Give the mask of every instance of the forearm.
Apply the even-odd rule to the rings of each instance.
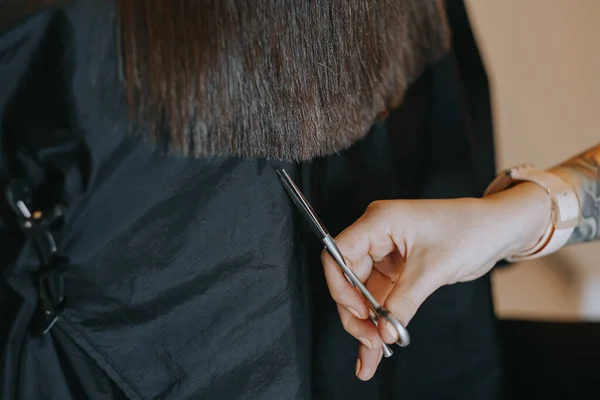
[[[581,220],[579,224],[575,229],[568,243],[571,244],[592,241],[600,238],[600,144],[574,157],[552,169],[551,171],[570,183],[575,187],[581,206]]]
[[[542,237],[551,217],[551,203],[546,191],[536,184],[531,182],[525,182],[486,198],[485,201],[491,205],[490,212],[496,222],[497,234],[497,239],[505,244],[503,256],[507,257],[530,248]],[[550,171],[569,183],[575,188],[581,207],[581,221],[574,230],[567,244],[573,244],[600,239],[600,144],[550,169]]]

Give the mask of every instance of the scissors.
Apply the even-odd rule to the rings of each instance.
[[[370,306],[370,314],[369,318],[376,327],[380,318],[383,318],[395,328],[398,334],[398,339],[396,344],[401,347],[405,347],[409,345],[410,341],[410,334],[398,318],[378,302],[356,275],[347,265],[341,252],[335,242],[302,193],[284,169],[278,169],[277,173],[283,185],[295,204],[311,226],[313,230],[325,247],[328,252],[340,267],[346,278],[351,284],[359,290]],[[384,343],[383,347],[384,355],[387,359],[392,356],[393,352],[389,346]]]

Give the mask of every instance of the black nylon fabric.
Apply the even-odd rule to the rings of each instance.
[[[336,318],[337,310],[327,293],[327,288],[318,272],[313,283],[317,311],[315,337],[315,380],[318,391],[325,398],[343,399],[347,396],[358,399],[372,398],[447,399],[495,399],[498,395],[500,374],[489,282],[488,277],[471,283],[454,285],[442,288],[435,293],[422,305],[409,327],[413,339],[407,348],[397,350],[392,358],[383,360],[379,373],[373,380],[366,383],[346,378],[354,373],[357,349],[355,340],[346,336]],[[390,116],[386,124],[375,128],[366,141],[358,144],[346,154],[323,161],[322,195],[319,199],[324,222],[337,234],[352,220],[358,218],[370,202],[379,199],[449,198],[465,196],[477,196],[479,192],[470,145],[460,113],[453,60],[448,56],[432,68],[408,91],[406,105]]]
[[[366,384],[354,378],[357,342],[344,332],[324,282],[317,243],[299,219],[273,171],[275,166],[285,166],[296,178],[333,234],[353,222],[371,200],[386,198],[452,197],[478,195],[480,191],[458,92],[459,87],[452,53],[431,68],[410,88],[404,105],[347,152],[302,165],[283,165],[274,161],[227,159],[193,160],[163,155],[128,137],[127,111],[118,77],[110,4],[102,1],[85,1],[64,9],[47,9],[0,34],[0,99],[3,181],[8,178],[9,145],[30,123],[67,129],[86,143],[89,174],[74,164],[66,173],[67,210],[64,227],[56,230],[60,252],[71,259],[60,271],[65,281],[66,308],[57,323],[42,337],[32,337],[28,330],[38,296],[30,276],[38,262],[29,242],[7,221],[1,237],[11,251],[3,251],[0,290],[2,357],[1,399],[366,399],[492,399],[498,396],[500,376],[489,278],[441,289],[428,300],[410,325],[413,343],[384,362],[376,378]],[[78,182],[82,175],[87,178],[83,189]],[[63,113],[47,111],[59,105]]]

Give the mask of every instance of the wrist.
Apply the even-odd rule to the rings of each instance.
[[[551,220],[552,208],[550,196],[541,186],[531,182],[522,182],[511,188],[485,198],[483,199],[489,204],[491,213],[499,228],[495,238],[501,245],[499,260],[520,253],[533,247],[543,236]]]
[[[569,184],[573,187],[578,198],[581,196],[579,180],[578,179],[577,172],[570,168],[566,167],[559,166],[551,169],[548,171],[560,178],[565,182]]]

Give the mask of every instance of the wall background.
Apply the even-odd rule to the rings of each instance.
[[[600,142],[600,0],[465,0],[491,83],[498,158],[497,162],[499,169],[523,162],[532,162],[539,167],[546,168]],[[557,320],[600,320],[600,241],[567,248],[543,260],[528,262],[495,272],[493,278],[497,312],[502,317]]]

